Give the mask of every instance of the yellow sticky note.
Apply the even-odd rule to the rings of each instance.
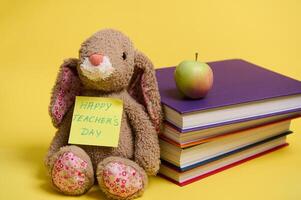
[[[71,128],[68,142],[71,144],[78,144],[87,145],[104,146],[117,147],[118,145],[120,130],[121,121],[123,108],[123,104],[122,100],[115,98],[89,97],[84,96],[77,96],[76,98],[72,120]]]

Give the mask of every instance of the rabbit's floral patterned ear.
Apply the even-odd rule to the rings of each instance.
[[[162,122],[163,117],[159,92],[156,78],[154,68],[152,62],[142,53],[136,50],[135,57],[135,66],[134,73],[130,82],[128,90],[131,96],[135,99],[145,107],[156,130],[159,135],[160,133]]]
[[[57,127],[60,125],[64,116],[73,104],[76,96],[80,94],[81,89],[82,85],[77,72],[76,67],[78,63],[78,59],[73,58],[65,59],[61,66],[54,86],[52,91],[51,100],[49,108],[49,112],[54,126]]]

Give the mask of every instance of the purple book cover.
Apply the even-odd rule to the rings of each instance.
[[[301,82],[258,66],[240,59],[234,59],[230,60],[218,61],[208,63],[212,69],[214,74],[214,81],[212,89],[205,98],[194,100],[181,97],[177,90],[174,78],[174,73],[175,67],[162,68],[156,70],[156,74],[162,103],[173,109],[181,114],[226,106],[243,103],[284,96],[299,94],[301,94]]]

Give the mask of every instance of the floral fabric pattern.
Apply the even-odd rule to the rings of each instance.
[[[109,162],[105,167],[103,171],[103,180],[104,184],[107,188],[110,193],[116,195],[116,196],[127,197],[135,193],[143,187],[142,178],[140,174],[132,167],[123,163],[119,162]]]
[[[72,194],[82,194],[87,187],[88,183],[89,185],[89,180],[86,176],[87,166],[87,162],[83,160],[71,152],[66,152],[60,156],[57,160],[53,167],[52,173],[52,177],[54,185],[58,187],[61,191]]]
[[[68,67],[63,67],[60,72],[57,82],[56,87],[54,90],[54,96],[53,101],[51,107],[51,115],[53,118],[54,122],[56,126],[61,123],[64,116],[68,110],[70,106],[74,103],[75,97],[75,96],[79,94],[80,89],[80,85],[79,78],[75,75],[73,73]]]

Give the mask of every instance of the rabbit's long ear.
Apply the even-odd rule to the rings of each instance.
[[[75,96],[80,94],[80,91],[82,86],[79,78],[77,72],[76,67],[78,63],[78,59],[73,58],[65,59],[61,66],[54,86],[52,91],[51,100],[49,107],[49,113],[52,119],[53,125],[58,128],[64,116],[73,104],[75,100]]]
[[[159,135],[160,131],[162,122],[163,115],[162,117],[162,111],[159,91],[154,69],[152,62],[142,53],[136,50],[135,55],[135,66],[134,73],[131,80],[128,90],[131,96],[135,99],[145,107],[156,130]]]

